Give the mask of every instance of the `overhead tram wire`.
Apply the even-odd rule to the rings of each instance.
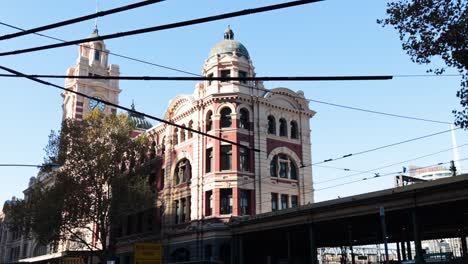
[[[119,54],[112,52],[107,52],[107,54],[133,61],[161,68],[191,75],[195,76],[199,76],[201,75],[197,74],[186,71],[163,65],[151,62],[136,58],[133,58],[125,55]],[[46,38],[62,42],[64,43],[67,42],[66,40],[39,33],[33,33],[33,34]],[[9,24],[0,21],[0,25],[3,25],[17,30],[24,31],[25,31],[25,29]],[[97,50],[96,48],[92,47],[87,47],[93,50]],[[80,46],[79,44],[75,44],[76,46]]]
[[[266,12],[297,6],[324,1],[322,0],[299,0],[295,1],[287,2],[279,4],[264,6],[256,8],[248,9],[206,17],[167,24],[163,25],[144,28],[128,31],[116,33],[94,37],[81,39],[60,43],[53,44],[18,50],[0,53],[0,56],[4,56],[20,54],[68,46],[87,42],[118,38],[146,33],[166,30],[215,21],[230,18]]]
[[[377,174],[372,177],[368,177],[357,180],[352,181],[334,185],[325,187],[324,188],[314,189],[308,190],[303,193],[305,194],[311,194],[317,191],[318,191],[335,188],[338,187],[355,183],[374,179],[378,179],[394,175],[402,174],[404,172],[400,171],[394,171],[396,172],[391,172],[383,174]],[[442,162],[436,163],[422,167],[416,168],[419,169],[429,168],[431,167],[441,165],[448,164],[452,161],[445,161],[447,162]],[[276,192],[281,194],[282,191],[286,192],[290,190],[290,186],[289,188],[275,189],[271,192]],[[455,160],[455,162],[459,162],[463,161],[468,160],[468,158],[462,158],[464,159]],[[260,194],[266,195],[272,193],[270,192],[264,192]],[[268,203],[271,201],[267,201],[263,203]]]
[[[366,109],[327,102],[311,99],[304,98],[299,96],[291,96],[298,99],[299,99],[326,105],[332,106],[358,111],[394,117],[407,119],[412,120],[429,122],[443,124],[453,124],[449,122],[428,119],[401,115],[383,112]],[[170,70],[194,76],[203,77],[202,75],[187,71],[150,62],[144,60],[138,59],[123,55],[109,52],[109,54],[119,57],[153,66]],[[264,91],[269,92],[274,94],[275,92],[270,89],[257,87],[240,83],[238,85],[245,87]],[[65,40],[38,33],[34,34],[47,38],[52,39],[63,42],[67,42]],[[0,22],[0,24],[9,27],[24,31],[24,29],[11,25],[6,23]]]
[[[384,75],[373,75],[351,76],[272,76],[250,77],[218,77],[196,76],[191,77],[153,76],[91,76],[59,75],[35,74],[31,74],[27,76],[38,78],[65,78],[88,79],[124,80],[158,81],[202,81],[206,80],[215,81],[358,81],[367,80],[365,81],[374,80],[388,80],[392,79],[392,76]],[[0,77],[17,77],[22,78],[22,76],[11,74],[0,74]]]
[[[327,159],[320,162],[313,163],[311,164],[312,166],[325,163],[339,160],[371,152],[376,151],[382,149],[391,147],[410,142],[430,137],[450,132],[453,130],[457,130],[461,128],[454,128],[456,129],[451,129],[438,132],[406,140],[374,148],[354,153],[344,155],[340,157]]]
[[[167,120],[149,115],[145,113],[137,111],[133,109],[118,105],[107,101],[97,97],[90,96],[80,92],[74,91],[46,81],[33,77],[28,77],[28,75],[22,73],[17,71],[0,65],[0,69],[15,74],[19,75],[31,80],[45,85],[50,86],[82,96],[89,99],[92,99],[110,106],[136,114],[140,115],[147,118],[158,121],[162,123],[192,132],[198,134],[214,139],[234,145],[243,147],[251,150],[256,152],[260,152],[260,149],[251,148],[236,142],[222,138],[223,137],[214,136],[204,132],[187,127],[183,126]]]
[[[335,188],[341,186],[347,185],[358,182],[363,181],[380,178],[380,177],[384,177],[404,173],[401,171],[397,172],[396,172],[384,174],[380,175],[380,174],[373,177],[365,178],[340,184],[330,186],[322,188],[316,189],[313,191],[319,191],[327,189]],[[451,161],[446,161],[448,162],[442,162],[426,166],[417,168],[418,169],[429,168],[435,166],[447,164],[451,163]],[[462,159],[454,160],[454,162],[458,162],[468,160],[468,158],[464,158]]]
[[[436,155],[445,152],[449,151],[454,149],[456,147],[452,147],[452,148],[445,149],[418,157],[394,163],[376,168],[353,174],[340,177],[338,177],[326,180],[317,182],[314,183],[316,184],[320,184],[324,183],[338,180],[348,178],[355,176],[361,175],[365,173],[372,173],[379,170],[406,163],[424,158]],[[464,143],[466,144],[458,145],[457,148],[460,148],[468,145],[468,143]],[[316,165],[319,166],[321,165]]]
[[[35,33],[64,26],[77,23],[84,21],[117,13],[130,10],[149,5],[165,1],[166,0],[146,0],[124,6],[119,7],[103,11],[97,12],[93,14],[83,16],[67,20],[29,29],[14,33],[0,36],[0,40],[5,40]]]

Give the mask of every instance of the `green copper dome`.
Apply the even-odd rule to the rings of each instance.
[[[150,122],[148,121],[142,116],[133,112],[128,111],[128,120],[131,125],[137,129],[139,129],[146,130],[151,128],[152,126]],[[135,110],[135,107],[133,101],[130,109]]]
[[[250,59],[249,53],[244,45],[234,39],[234,34],[228,25],[228,29],[225,30],[224,35],[224,39],[213,47],[210,52],[208,58],[210,58],[214,56],[224,54],[228,54],[232,55],[234,52],[239,56],[243,56],[247,58],[248,59]]]

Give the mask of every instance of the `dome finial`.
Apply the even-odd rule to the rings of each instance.
[[[234,34],[230,27],[230,25],[228,25],[228,27],[224,32],[224,39],[233,40],[234,38]]]

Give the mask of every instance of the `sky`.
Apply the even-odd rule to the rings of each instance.
[[[348,75],[400,75],[390,81],[306,82],[265,82],[266,88],[287,87],[293,90],[302,90],[309,99],[408,116],[453,122],[452,110],[460,107],[456,92],[459,87],[459,77],[405,77],[401,75],[424,75],[431,66],[414,64],[402,49],[398,34],[393,28],[381,28],[375,20],[385,17],[386,1],[357,0],[353,1],[336,1],[330,0],[271,12],[228,19],[203,24],[104,41],[111,52],[199,74],[211,48],[222,39],[224,30],[230,25],[235,34],[235,38],[247,47],[258,76],[325,76]],[[22,79],[0,77],[0,122],[0,163],[41,164],[50,131],[59,129],[62,115],[60,90]],[[449,125],[391,117],[357,111],[311,102],[309,107],[318,113],[311,119],[311,138],[313,163],[394,143],[450,129]],[[313,166],[314,198],[319,201],[390,188],[394,185],[394,175],[364,181],[356,181],[374,174],[364,174],[347,177],[357,171],[364,171],[429,154],[452,147],[450,132],[324,164],[335,168]],[[101,35],[203,17],[281,2],[253,0],[249,1],[183,1],[169,0],[164,2],[98,19],[98,28]],[[96,1],[15,0],[0,8],[0,22],[24,28],[30,28],[93,13],[96,9]],[[137,110],[159,117],[163,116],[170,100],[179,94],[192,94],[197,82],[121,81],[120,104],[128,107],[134,99]],[[0,57],[0,64],[28,74],[65,74],[67,69],[75,64],[78,54],[77,46],[61,48],[11,56]],[[0,203],[14,196],[21,197],[30,177],[37,175],[37,168],[11,167],[0,167]],[[116,57],[111,55],[108,62],[120,65],[121,75],[188,76],[176,72]],[[42,32],[51,36],[69,40],[87,37],[94,30],[94,20]],[[30,35],[0,42],[0,52],[54,43],[39,36]],[[424,166],[450,161],[454,157],[451,150],[439,154],[376,171],[382,175],[400,171],[403,166],[415,165]],[[120,0],[98,0],[99,10],[106,10],[135,2]],[[455,134],[459,145],[468,143],[465,131],[457,130]],[[16,31],[0,25],[0,36]],[[460,158],[467,158],[466,146],[459,148]],[[49,81],[63,86],[63,80],[55,79]],[[464,172],[468,165],[465,160],[461,165]],[[322,182],[339,177],[346,177],[336,181]],[[356,183],[336,186],[351,181]]]

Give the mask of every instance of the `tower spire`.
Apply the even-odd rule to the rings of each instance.
[[[95,20],[95,27],[94,31],[97,33],[98,33],[98,17],[96,17]],[[98,0],[96,0],[96,15],[99,11],[99,7]]]

